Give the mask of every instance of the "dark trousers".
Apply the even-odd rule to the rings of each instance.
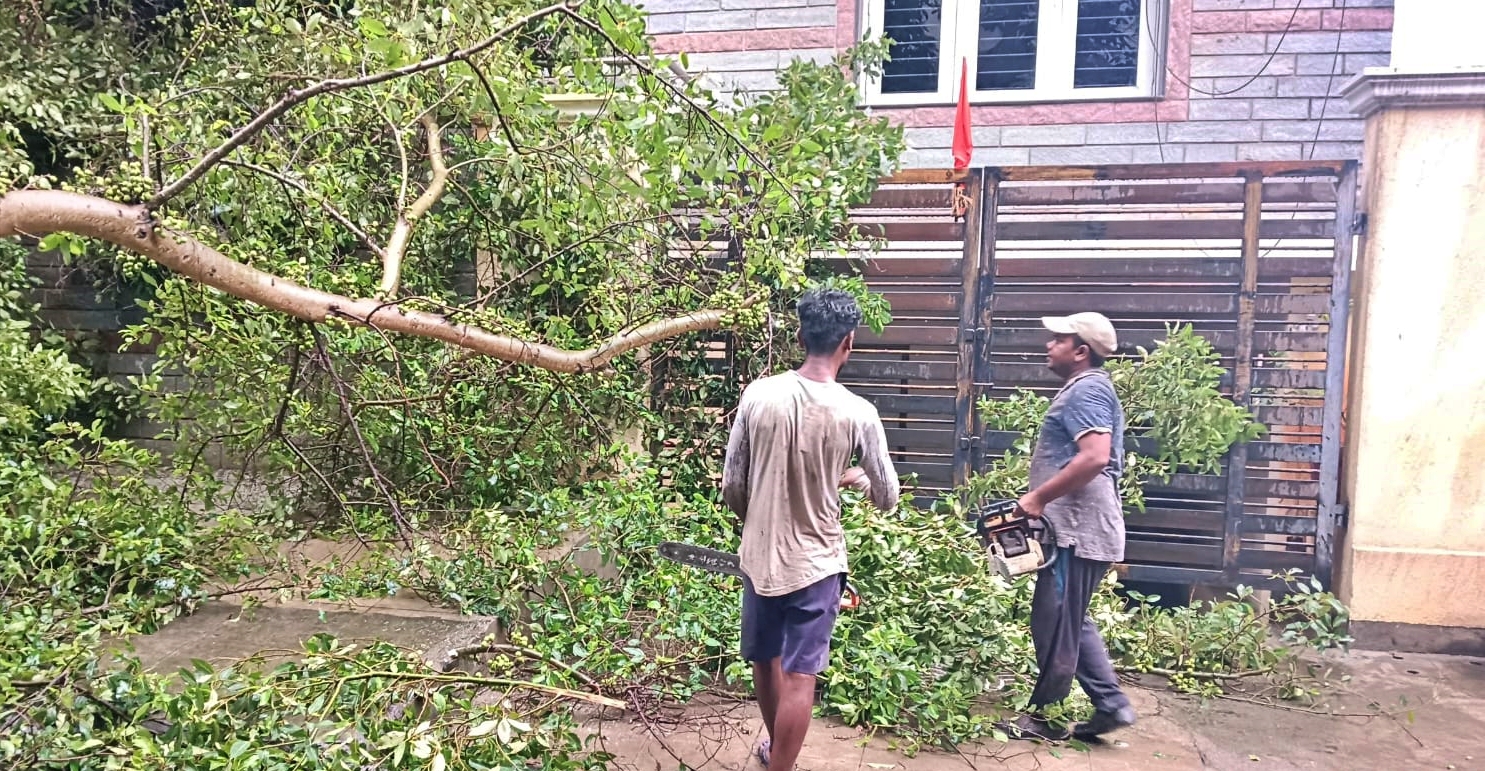
[[[1072,548],[1059,548],[1056,562],[1039,573],[1032,602],[1031,631],[1040,673],[1029,702],[1034,710],[1062,702],[1070,693],[1074,676],[1099,711],[1113,711],[1129,705],[1129,699],[1121,690],[1104,642],[1088,613],[1091,597],[1112,564],[1075,557]]]

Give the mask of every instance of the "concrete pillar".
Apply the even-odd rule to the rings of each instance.
[[[1353,283],[1354,302],[1343,492],[1349,511],[1348,527],[1337,557],[1337,587],[1355,619],[1353,634],[1363,646],[1446,652],[1485,652],[1485,452],[1485,57],[1474,34],[1485,24],[1485,4],[1475,0],[1397,0],[1391,68],[1367,68],[1342,91],[1353,110],[1367,120],[1362,165],[1364,199],[1358,208],[1368,216]]]

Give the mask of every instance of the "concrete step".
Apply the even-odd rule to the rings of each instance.
[[[450,649],[475,644],[490,636],[503,641],[503,629],[496,618],[460,615],[416,600],[399,598],[355,603],[289,601],[246,605],[224,600],[207,603],[191,615],[174,620],[154,634],[132,638],[128,643],[146,669],[159,673],[171,673],[191,666],[192,660],[203,660],[218,668],[261,653],[268,667],[297,657],[305,640],[318,633],[334,634],[343,644],[381,641],[419,652],[432,667],[443,668]]]

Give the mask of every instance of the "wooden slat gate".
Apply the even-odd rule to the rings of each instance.
[[[1360,227],[1355,212],[1355,165],[1351,161],[1098,167],[1018,167],[908,172],[888,179],[855,218],[862,230],[885,239],[885,247],[861,264],[869,284],[889,298],[895,319],[880,336],[863,329],[842,380],[879,407],[900,472],[917,474],[920,496],[938,497],[992,460],[1014,438],[985,430],[972,406],[983,396],[1005,396],[1020,387],[1051,394],[1060,382],[1045,366],[1040,316],[1096,309],[1113,319],[1124,343],[1150,347],[1171,323],[1189,324],[1221,353],[1228,395],[1251,408],[1268,430],[1261,440],[1233,448],[1221,475],[1180,474],[1163,486],[1147,486],[1147,510],[1128,513],[1127,579],[1188,584],[1254,582],[1273,572],[1295,567],[1328,583],[1337,528],[1344,522],[1337,498],[1352,236]],[[948,202],[957,183],[973,200],[962,220],[952,217]]]

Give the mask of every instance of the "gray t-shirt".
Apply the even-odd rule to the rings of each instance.
[[[722,480],[724,502],[745,520],[739,552],[741,567],[761,596],[780,596],[805,587],[831,575],[848,572],[846,545],[841,523],[838,482],[856,452],[870,485],[870,497],[880,510],[891,511],[900,493],[900,485],[888,452],[884,429],[876,408],[838,383],[811,381],[793,370],[755,381],[745,389],[730,433]]]
[[[1093,368],[1071,378],[1053,399],[1041,427],[1031,463],[1030,484],[1032,490],[1045,483],[1078,454],[1077,440],[1090,432],[1111,433],[1111,451],[1109,463],[1099,475],[1081,489],[1072,492],[1047,505],[1044,514],[1057,530],[1059,546],[1074,548],[1074,553],[1081,558],[1105,562],[1119,562],[1124,558],[1125,534],[1123,511],[1116,484],[1123,471],[1125,420],[1123,410],[1107,372]]]

